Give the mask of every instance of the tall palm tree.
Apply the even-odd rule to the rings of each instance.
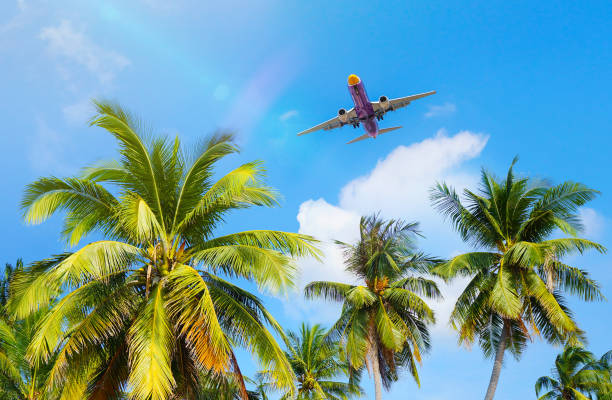
[[[22,261],[18,260],[15,266],[6,263],[4,276],[0,278],[0,398],[7,400],[35,400],[42,399],[44,385],[48,369],[48,365],[36,366],[31,366],[26,359],[26,351],[34,336],[36,326],[44,316],[48,307],[43,307],[37,312],[22,320],[11,320],[6,312],[6,305],[10,288],[10,283],[14,275],[24,269]]]
[[[555,364],[553,371],[553,376],[543,376],[538,379],[535,385],[535,390],[539,400],[584,400],[591,399],[593,394],[598,393],[604,385],[610,384],[610,374],[605,364],[597,361],[594,357],[592,353],[580,347],[566,347],[563,352],[556,357]],[[546,392],[539,396],[542,391]]]
[[[374,378],[377,399],[382,399],[382,386],[388,389],[398,376],[398,368],[406,367],[419,385],[419,379],[416,363],[421,361],[421,354],[430,348],[428,325],[434,323],[434,313],[420,296],[431,299],[441,297],[435,282],[419,276],[429,271],[432,260],[415,251],[413,238],[417,231],[417,224],[398,221],[384,221],[376,216],[362,218],[360,224],[360,239],[355,245],[341,244],[344,249],[346,270],[353,274],[364,283],[360,285],[321,281],[309,283],[304,290],[307,298],[323,297],[330,300],[343,302],[341,316],[331,330],[330,335],[342,339],[352,371],[359,370],[365,365]]]
[[[243,164],[215,181],[213,166],[222,158],[237,151],[229,135],[215,135],[193,152],[183,153],[178,139],[147,138],[142,124],[117,105],[96,101],[97,113],[91,124],[105,129],[115,137],[120,147],[120,159],[86,168],[81,176],[62,179],[54,177],[42,178],[27,186],[22,203],[25,221],[34,224],[41,223],[57,212],[64,211],[62,237],[73,247],[90,234],[103,239],[35,264],[16,280],[15,294],[10,302],[11,311],[20,318],[29,315],[59,293],[63,294],[42,322],[26,355],[35,367],[47,361],[59,349],[47,386],[53,390],[61,388],[64,398],[107,399],[127,389],[131,398],[155,399],[190,398],[198,391],[201,371],[236,375],[244,399],[247,395],[233,350],[238,345],[249,349],[265,368],[273,370],[276,386],[294,389],[294,375],[288,361],[267,326],[282,336],[282,329],[256,296],[227,280],[235,277],[253,281],[263,290],[282,291],[293,284],[295,269],[292,257],[317,255],[314,240],[308,236],[271,230],[254,230],[218,235],[227,214],[235,210],[276,204],[276,192],[263,184],[264,170],[260,161]]]
[[[528,178],[516,179],[513,173],[515,158],[504,180],[497,180],[483,169],[480,193],[464,190],[465,203],[461,201],[455,190],[444,184],[438,184],[432,191],[432,203],[449,219],[464,241],[483,250],[457,256],[437,266],[433,271],[447,280],[457,276],[469,276],[471,280],[457,301],[450,322],[459,331],[459,343],[473,343],[477,337],[486,355],[496,357],[485,399],[492,400],[498,381],[505,351],[509,349],[516,357],[520,355],[530,337],[535,334],[552,343],[577,342],[582,335],[563,299],[562,291],[578,295],[588,302],[603,298],[596,282],[590,279],[586,271],[563,263],[561,259],[565,256],[591,249],[604,252],[604,246],[576,236],[582,228],[576,211],[599,193],[579,183],[567,182],[552,187],[532,185]],[[549,237],[558,229],[569,236],[553,240]]]
[[[362,395],[362,391],[358,384],[358,379],[352,379],[347,382],[343,382],[337,379],[349,376],[349,365],[343,358],[339,344],[326,340],[326,331],[318,325],[310,326],[302,323],[299,333],[290,331],[287,335],[288,341],[287,357],[291,364],[297,378],[298,388],[296,400],[345,400]],[[285,393],[280,399],[293,399],[290,393]],[[262,376],[267,376],[269,371],[265,371]],[[357,374],[352,378],[358,378]]]

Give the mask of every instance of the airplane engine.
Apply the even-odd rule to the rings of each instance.
[[[382,110],[386,111],[387,110],[391,107],[391,103],[390,105],[388,98],[385,96],[380,96],[379,101],[380,107],[381,105]]]
[[[343,123],[347,123],[348,121],[348,116],[347,111],[343,108],[342,108],[338,110],[338,116],[341,122]]]

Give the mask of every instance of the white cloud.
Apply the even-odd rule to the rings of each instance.
[[[121,70],[130,65],[130,60],[118,53],[111,50],[107,50],[94,43],[91,39],[82,32],[75,30],[69,20],[63,20],[58,26],[52,27],[46,27],[42,29],[39,37],[47,43],[48,51],[55,56],[62,57],[71,62],[75,63],[84,67],[97,77],[101,83],[110,83],[114,78],[116,73]]]
[[[62,110],[63,115],[66,121],[72,125],[81,126],[85,125],[88,120],[93,116],[94,109],[90,99],[86,98],[73,104],[68,105],[63,107]]]
[[[306,283],[315,280],[334,280],[348,282],[353,278],[344,271],[341,249],[332,244],[332,239],[353,242],[358,238],[359,217],[381,210],[384,217],[420,221],[427,239],[423,244],[435,243],[435,248],[444,253],[435,255],[447,257],[464,249],[463,244],[431,207],[429,200],[429,190],[436,181],[445,181],[459,189],[477,184],[478,174],[465,169],[464,163],[479,156],[487,142],[489,136],[465,131],[449,136],[441,130],[433,137],[408,146],[399,146],[378,163],[370,173],[349,182],[340,190],[339,205],[335,206],[322,199],[305,201],[300,207],[297,218],[300,225],[299,232],[312,235],[324,241],[325,258],[323,264],[309,259],[300,261],[302,276],[298,284],[301,291]],[[433,332],[448,332],[447,323],[454,301],[467,282],[457,281],[450,285],[440,284],[446,299],[432,304],[438,315],[438,322]],[[337,316],[338,308],[321,307],[321,303],[313,303],[298,299],[291,302],[291,310],[295,313],[296,309],[307,315],[313,313],[318,322],[332,323]]]
[[[309,200],[301,204],[297,218],[300,225],[299,233],[311,235],[322,241],[321,247],[325,254],[325,263],[320,263],[315,260],[304,261],[309,265],[301,267],[300,286],[305,286],[309,281],[320,280],[322,276],[327,280],[333,280],[341,282],[353,282],[352,276],[345,271],[342,262],[342,257],[333,241],[339,240],[348,244],[358,239],[358,227],[360,216],[356,213],[331,205],[321,198],[317,200]]]
[[[300,273],[298,281],[298,292],[284,303],[286,314],[297,320],[304,318],[310,318],[309,322],[316,323],[324,322],[330,324],[336,319],[340,310],[340,304],[333,304],[323,301],[304,301],[303,296],[303,289],[307,283],[318,280],[327,280],[348,283],[356,283],[352,275],[344,270],[341,250],[334,243],[334,239],[349,243],[355,241],[358,237],[358,227],[360,216],[353,212],[344,210],[328,203],[323,199],[309,200],[301,204],[297,217],[300,225],[299,233],[311,235],[321,240],[320,247],[324,254],[323,263],[313,259],[304,259],[299,261]]]
[[[441,130],[435,136],[409,146],[398,146],[385,158],[379,161],[374,169],[367,175],[354,179],[342,188],[340,194],[340,207],[365,214],[381,210],[387,217],[396,217],[403,216],[411,220],[415,219],[424,223],[437,217],[429,202],[429,190],[437,181],[444,180],[458,187],[464,187],[472,184],[475,180],[474,174],[457,168],[464,162],[474,158],[480,154],[487,142],[488,136],[467,131],[462,131],[452,136],[447,136],[445,131]]]
[[[582,221],[584,227],[584,231],[583,233],[585,237],[590,238],[596,239],[600,238],[604,230],[605,224],[605,218],[594,210],[593,208],[584,207],[580,209],[579,215]]]
[[[425,117],[428,118],[444,116],[448,116],[456,112],[456,105],[452,103],[447,102],[442,105],[433,105],[429,106],[429,111],[424,114]]]
[[[297,110],[289,110],[281,115],[278,120],[285,121],[298,115],[299,114]]]

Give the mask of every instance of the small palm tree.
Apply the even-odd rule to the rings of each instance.
[[[588,302],[603,298],[596,282],[590,279],[586,271],[563,263],[561,259],[567,255],[593,249],[604,253],[604,246],[575,236],[582,230],[577,210],[599,193],[579,183],[568,182],[552,187],[532,185],[529,179],[515,179],[513,172],[515,158],[504,180],[497,180],[483,169],[480,193],[464,190],[465,205],[454,190],[445,184],[438,184],[432,192],[433,204],[449,219],[464,240],[484,250],[460,255],[437,266],[433,271],[446,279],[467,275],[471,280],[457,301],[451,316],[451,323],[459,332],[459,343],[473,343],[477,337],[486,355],[496,357],[485,399],[491,400],[494,396],[506,348],[518,357],[532,335],[542,336],[549,342],[559,344],[577,342],[582,335],[563,299],[562,291],[578,295]],[[548,239],[558,229],[570,236],[558,239]]]
[[[43,307],[37,312],[22,320],[11,320],[6,313],[6,304],[10,290],[10,283],[14,275],[23,270],[23,262],[19,259],[15,265],[6,264],[4,275],[0,280],[0,398],[7,400],[35,400],[42,399],[44,385],[48,371],[48,366],[44,365],[38,367],[30,365],[26,358],[27,349],[34,336],[36,326],[42,319],[49,307]]]
[[[341,244],[344,248],[346,269],[364,282],[363,286],[323,281],[309,283],[305,289],[306,298],[323,297],[330,300],[343,302],[342,314],[331,330],[330,337],[336,336],[343,342],[351,369],[355,372],[365,366],[374,376],[376,399],[382,399],[382,386],[388,389],[393,381],[397,380],[399,368],[407,368],[418,384],[419,380],[416,363],[421,361],[421,354],[430,348],[428,325],[435,322],[433,312],[420,296],[432,299],[439,298],[440,294],[435,282],[419,276],[428,272],[433,260],[414,250],[413,238],[417,231],[417,224],[391,220],[386,222],[375,216],[362,218],[360,224],[360,239],[355,245]]]
[[[302,324],[299,334],[291,331],[287,333],[288,343],[287,356],[297,378],[297,400],[326,400],[346,400],[363,394],[356,379],[352,379],[347,382],[338,381],[338,378],[349,376],[349,367],[347,362],[342,360],[342,352],[338,344],[326,340],[326,331],[318,325],[310,326]],[[285,393],[280,399],[292,399],[291,393]],[[267,371],[261,374],[267,376]]]
[[[308,236],[271,230],[252,230],[218,236],[227,214],[238,209],[276,204],[276,192],[263,184],[264,171],[260,162],[248,162],[215,181],[213,166],[222,158],[237,151],[229,135],[215,135],[189,155],[183,153],[178,139],[146,138],[140,123],[117,105],[101,102],[96,104],[98,113],[91,124],[105,129],[115,137],[120,147],[120,159],[87,168],[81,176],[63,179],[52,177],[40,179],[27,187],[22,203],[25,220],[30,223],[40,223],[59,211],[65,211],[62,235],[70,245],[76,245],[89,233],[105,238],[35,264],[16,280],[15,294],[10,301],[11,311],[20,318],[30,315],[58,295],[63,294],[42,321],[25,356],[35,367],[49,362],[57,350],[47,385],[50,390],[61,390],[65,398],[107,399],[128,390],[130,397],[157,400],[179,397],[192,398],[201,386],[202,373],[233,374],[241,386],[242,398],[247,394],[233,350],[234,345],[250,349],[266,369],[273,369],[276,386],[293,390],[295,378],[291,366],[267,326],[282,336],[283,331],[258,298],[227,280],[236,277],[253,281],[262,289],[280,291],[292,286],[295,270],[292,257],[318,255],[313,239]]]
[[[612,400],[612,350],[606,353],[602,356],[598,362],[604,368],[608,371],[608,381],[601,385],[600,386],[597,391],[597,400]]]
[[[270,390],[272,385],[266,381],[264,374],[258,373],[255,377],[255,379],[245,378],[247,382],[253,386],[254,388],[249,392],[253,394],[253,399],[260,400],[269,400],[268,394]]]
[[[592,353],[580,347],[566,347],[564,351],[556,357],[555,364],[553,371],[553,376],[544,376],[539,378],[535,385],[535,391],[539,400],[584,400],[591,399],[593,394],[600,392],[603,387],[610,382],[610,373],[604,364],[595,360]],[[539,396],[542,391],[546,392]]]

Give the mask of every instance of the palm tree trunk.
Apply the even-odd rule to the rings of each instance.
[[[378,342],[374,324],[371,322],[369,325],[369,336],[370,346],[369,353],[370,363],[375,385],[375,400],[382,400],[382,381],[378,356]]]
[[[375,386],[375,400],[382,400],[382,382],[379,364],[378,355],[378,350],[376,344],[374,344],[372,353],[371,358],[372,367]]]
[[[504,320],[504,322],[500,339],[496,353],[494,364],[488,388],[485,396],[485,400],[491,400],[493,399],[498,382],[501,371],[503,360],[504,353],[506,348],[506,342],[508,335],[509,326],[508,322]]]

